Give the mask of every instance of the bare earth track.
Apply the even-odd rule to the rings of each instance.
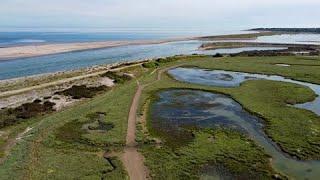
[[[150,179],[147,167],[145,167],[144,162],[144,157],[138,152],[137,143],[135,140],[136,138],[136,131],[137,115],[137,111],[139,104],[139,100],[141,95],[144,88],[160,80],[161,80],[161,76],[163,72],[167,71],[169,69],[176,67],[176,66],[172,67],[171,67],[160,70],[158,72],[156,81],[143,85],[140,85],[139,81],[137,81],[138,87],[135,95],[133,99],[132,104],[130,108],[128,119],[128,124],[126,140],[126,146],[124,150],[124,154],[122,155],[121,159],[128,173],[131,180],[139,180]],[[177,65],[180,66],[182,65]]]
[[[137,150],[137,144],[135,140],[136,136],[137,110],[138,106],[143,87],[140,85],[138,81],[137,80],[138,87],[135,95],[133,99],[132,104],[130,108],[128,119],[128,124],[126,142],[126,146],[124,150],[124,153],[121,159],[128,173],[131,180],[140,180],[147,179],[148,177],[148,171],[146,167],[144,165],[144,161],[143,157]]]

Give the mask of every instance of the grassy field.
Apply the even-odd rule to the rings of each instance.
[[[314,99],[314,95],[312,91],[301,86],[287,83],[264,81],[260,81],[244,83],[240,88],[232,89],[226,92],[243,105],[244,108],[257,115],[265,121],[265,128],[266,134],[272,138],[284,151],[300,159],[320,159],[320,151],[319,147],[320,137],[319,130],[320,132],[320,117],[309,111],[288,106],[287,104],[293,104],[307,102]]]
[[[255,145],[255,143],[243,136],[237,133],[225,130],[203,130],[205,131],[194,132],[195,139],[189,144],[178,149],[172,149],[165,146],[156,148],[151,145],[147,145],[143,146],[142,151],[146,159],[146,163],[151,170],[151,176],[155,179],[198,179],[201,175],[203,168],[207,165],[215,166],[220,165],[229,170],[229,176],[240,179],[270,179],[277,174],[271,167],[269,161],[269,156],[264,153],[262,149]]]
[[[6,179],[55,179],[124,179],[128,178],[125,171],[116,154],[108,159],[103,158],[103,152],[117,153],[121,152],[125,143],[128,111],[137,86],[135,80],[130,80],[119,84],[114,88],[91,99],[85,100],[73,106],[62,111],[31,119],[9,128],[13,137],[27,127],[33,128],[12,150],[7,160],[0,167],[0,177]],[[319,159],[320,123],[319,117],[308,111],[295,108],[286,105],[313,100],[315,95],[310,89],[294,84],[261,80],[257,81],[249,81],[236,88],[221,88],[189,84],[175,81],[164,72],[160,81],[157,81],[157,70],[179,65],[184,66],[195,66],[203,68],[228,70],[280,75],[298,80],[311,82],[320,84],[320,58],[310,57],[252,57],[218,58],[193,56],[195,57],[178,57],[158,60],[144,65],[122,70],[122,72],[134,73],[142,85],[149,85],[144,90],[140,102],[139,112],[141,116],[148,107],[151,97],[160,90],[171,88],[180,88],[197,89],[225,94],[233,98],[249,111],[262,118],[266,124],[265,131],[283,150],[301,159]],[[271,166],[268,155],[256,143],[239,133],[221,129],[209,130],[193,130],[194,140],[177,148],[173,148],[167,145],[154,129],[148,128],[148,132],[142,131],[144,124],[139,124],[138,140],[152,176],[156,179],[174,179],[199,178],[206,166],[221,166],[227,170],[229,175],[233,177],[269,179],[279,175]],[[97,120],[96,113],[104,115],[102,121]],[[274,64],[291,64],[291,67],[281,67]],[[158,138],[163,141],[159,145],[154,138]],[[0,138],[0,146],[5,143]],[[89,130],[83,129],[88,126]]]
[[[130,81],[116,87],[102,95],[96,97],[90,100],[86,100],[76,105],[61,112],[55,113],[39,119],[37,124],[32,125],[33,129],[28,136],[15,147],[5,164],[3,164],[0,171],[1,177],[6,177],[6,179],[19,179],[24,176],[30,179],[66,179],[70,178],[81,179],[98,179],[102,178],[111,179],[118,179],[119,177],[126,180],[126,174],[119,160],[115,156],[111,163],[105,160],[102,155],[106,151],[112,152],[115,151],[120,151],[125,143],[125,139],[127,126],[127,117],[131,101],[136,89],[136,85],[135,81]],[[115,126],[111,130],[103,132],[99,131],[93,131],[89,133],[82,132],[82,127],[71,123],[75,121],[82,122],[83,124],[91,122],[89,114],[101,112],[106,114],[104,121],[107,123],[111,123]],[[116,169],[112,170],[112,164],[116,165]],[[67,140],[74,137],[72,142]],[[61,137],[60,134],[69,134]]]

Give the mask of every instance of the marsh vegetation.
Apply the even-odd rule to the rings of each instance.
[[[196,56],[181,56],[170,58],[163,58],[145,63],[141,65],[102,75],[114,79],[118,79],[112,90],[92,91],[95,95],[61,111],[32,119],[27,123],[12,124],[8,129],[24,131],[27,126],[32,128],[12,150],[0,169],[0,176],[6,179],[14,178],[18,179],[27,175],[29,179],[41,179],[45,178],[58,179],[82,178],[91,179],[128,179],[119,157],[125,146],[128,116],[131,103],[137,87],[133,77],[144,87],[141,95],[139,111],[139,118],[145,118],[146,124],[142,121],[137,124],[139,148],[145,158],[145,162],[153,179],[196,179],[215,176],[222,178],[243,179],[284,179],[291,177],[315,179],[318,171],[311,168],[296,170],[299,166],[293,163],[307,162],[308,167],[318,167],[319,153],[319,117],[312,111],[292,106],[298,103],[310,102],[316,98],[316,94],[309,88],[295,83],[244,77],[244,81],[238,81],[235,86],[219,87],[215,84],[198,84],[178,81],[164,71],[178,66],[204,68],[208,72],[212,70],[225,70],[224,72],[210,77],[202,76],[204,80],[218,79],[230,83],[236,78],[225,71],[232,71],[278,75],[298,81],[319,84],[320,61],[319,57],[278,56],[274,57],[216,57]],[[287,171],[280,168],[284,161],[283,157],[290,159],[289,165],[295,166]],[[273,155],[272,147],[277,153],[286,154],[280,158]],[[259,137],[265,138],[265,144],[260,144]],[[7,143],[1,136],[0,145]],[[285,64],[290,66],[283,67],[275,64]],[[74,89],[67,94],[73,96],[72,91],[78,91]],[[255,137],[254,130],[260,135]],[[103,155],[107,152],[108,156]]]

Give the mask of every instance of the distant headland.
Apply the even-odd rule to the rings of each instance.
[[[256,28],[252,29],[248,29],[251,31],[265,31],[278,32],[295,33],[320,33],[320,28]]]

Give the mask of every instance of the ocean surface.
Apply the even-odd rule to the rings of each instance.
[[[154,58],[184,54],[186,55],[195,53],[200,54],[234,53],[251,50],[258,50],[279,49],[277,48],[248,48],[222,49],[210,51],[198,51],[198,47],[203,43],[200,41],[180,41],[160,44],[146,45],[135,45],[83,51],[58,54],[27,58],[22,58],[11,60],[0,61],[0,80],[15,78],[45,73],[49,73],[61,71],[78,69],[97,65],[131,61]],[[164,39],[176,37],[184,37],[208,35],[230,34],[241,33],[250,33],[247,31],[186,31],[177,30],[173,31],[155,30],[141,31],[143,30],[130,30],[126,29],[122,30],[99,31],[74,32],[68,31],[63,32],[53,31],[12,31],[8,32],[0,30],[0,47],[28,45],[30,44],[55,43],[86,42],[113,40],[136,40],[159,39]],[[258,42],[277,42],[290,43],[294,42],[299,43],[303,41],[308,41],[308,43],[320,43],[320,35],[308,35],[284,36],[270,36],[258,38]]]
[[[94,42],[112,40],[141,40],[160,39],[169,38],[174,36],[174,34],[166,33],[154,33],[132,32],[110,32],[106,33],[102,32],[78,32],[76,33],[70,32],[15,32],[0,32],[0,46],[2,47],[26,45],[33,44],[56,43],[61,43],[84,42]]]
[[[128,28],[118,28],[114,29],[49,29],[0,29],[0,47],[17,46],[34,44],[57,43],[89,42],[95,42],[113,40],[143,40],[164,39],[180,37],[200,36],[209,35],[231,34],[244,33],[250,33],[249,31],[229,30],[214,30],[184,29],[170,29],[156,28],[150,29]]]

